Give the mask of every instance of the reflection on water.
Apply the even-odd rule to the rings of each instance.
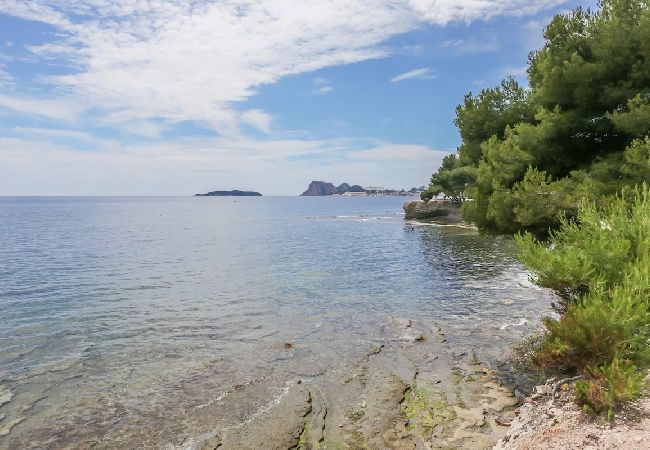
[[[363,344],[373,340],[377,325],[388,315],[434,319],[473,345],[481,345],[488,354],[512,339],[514,329],[498,330],[503,325],[525,319],[534,321],[547,305],[547,294],[532,287],[514,257],[510,239],[481,236],[469,229],[405,225],[399,198],[329,198],[0,198],[0,305],[3,314],[0,330],[0,448],[81,446],[100,442],[105,435],[118,431],[132,442],[162,444],[189,432],[219,425],[201,416],[202,406],[221,399],[239,385],[254,381],[268,384],[269,395],[282,387],[282,380],[317,376],[356,355]],[[289,354],[281,344],[292,341],[297,349]]]

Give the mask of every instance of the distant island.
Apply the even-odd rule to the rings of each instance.
[[[230,191],[213,191],[203,194],[195,194],[195,196],[235,196],[239,197],[246,196],[252,196],[256,197],[258,196],[262,196],[262,194],[258,192],[250,191],[232,190]]]
[[[321,181],[312,181],[306,191],[301,194],[301,196],[316,196],[339,195],[349,192],[361,193],[365,193],[366,191],[361,185],[353,185],[351,186],[347,183],[343,183],[336,188],[332,183]]]
[[[415,187],[408,191],[401,189],[386,189],[383,187],[371,187],[365,188],[359,185],[351,185],[347,183],[343,183],[337,187],[332,182],[316,181],[312,181],[306,191],[301,194],[301,196],[319,196],[342,195],[350,196],[367,195],[418,195],[426,189],[425,187],[415,188]]]

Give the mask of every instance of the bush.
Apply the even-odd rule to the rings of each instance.
[[[590,370],[591,379],[576,381],[576,400],[583,406],[583,410],[590,413],[606,413],[609,420],[613,420],[613,412],[616,405],[622,402],[637,399],[642,390],[644,374],[633,365],[626,361],[616,358],[608,365]]]
[[[624,190],[621,195],[598,208],[594,202],[583,202],[575,219],[560,216],[558,229],[550,232],[547,242],[543,243],[530,234],[518,235],[516,239],[520,258],[533,273],[537,284],[553,289],[562,300],[556,307],[558,313],[565,314],[568,303],[591,292],[602,293],[623,282],[626,274],[631,274],[647,256],[650,249],[650,196],[646,184],[641,188]]]
[[[561,299],[555,307],[560,318],[545,318],[546,334],[533,353],[532,358],[535,363],[549,372],[559,374],[581,374],[586,378],[576,385],[576,399],[589,412],[607,412],[610,418],[617,403],[640,396],[644,369],[650,365],[650,190],[645,183],[642,188],[628,190],[598,209],[592,201],[581,204],[575,220],[560,219],[561,227],[552,232],[547,242],[543,244],[529,234],[517,236],[518,248],[522,259],[533,273],[537,284],[553,289]]]
[[[507,233],[526,230],[541,235],[550,227],[555,227],[556,210],[564,210],[568,216],[574,213],[575,199],[586,197],[601,203],[623,188],[650,180],[650,69],[650,8],[647,0],[600,0],[595,10],[575,9],[571,12],[555,16],[544,31],[544,47],[531,53],[527,70],[529,88],[522,87],[513,79],[504,80],[500,86],[465,96],[463,103],[456,108],[456,122],[462,141],[456,157],[450,155],[432,177],[431,184],[440,186],[448,196],[460,201],[470,198],[472,202],[462,206],[463,219],[483,229]],[[538,173],[531,173],[530,166]]]

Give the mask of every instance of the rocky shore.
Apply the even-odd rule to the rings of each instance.
[[[445,225],[467,225],[462,220],[460,204],[455,202],[439,200],[433,200],[427,201],[417,200],[415,201],[406,202],[403,206],[405,213],[405,220],[412,220],[427,223],[433,223]]]
[[[536,387],[533,394],[526,398],[522,406],[515,411],[516,417],[507,433],[494,448],[500,450],[531,450],[598,449],[650,449],[650,391],[646,390],[644,397],[618,411],[611,423],[599,418],[587,415],[572,401],[573,391],[571,384],[561,385],[556,398],[551,398],[553,379],[546,384]]]
[[[502,378],[503,374],[471,352],[461,351],[449,345],[444,331],[434,323],[391,317],[382,327],[383,338],[362,357],[332,372],[310,374],[276,387],[274,397],[263,396],[276,381],[269,377],[237,386],[229,393],[210,400],[203,405],[206,419],[240,408],[242,403],[250,405],[250,412],[241,416],[238,424],[218,428],[197,438],[185,439],[174,447],[192,450],[263,449],[414,449],[490,449],[509,450],[650,448],[650,400],[647,396],[618,413],[613,423],[597,420],[583,413],[571,400],[571,385],[562,385],[557,398],[551,403],[552,379],[545,385],[535,387],[531,395],[524,399],[513,394],[514,386]],[[284,343],[288,353],[299,351],[291,343]]]
[[[513,388],[500,382],[497,372],[472,351],[456,353],[448,346],[444,331],[432,322],[419,322],[394,317],[386,320],[381,331],[382,339],[373,346],[358,360],[351,361],[342,368],[313,377],[308,376],[292,380],[278,390],[274,398],[241,418],[238,425],[216,429],[200,438],[183,442],[181,448],[206,450],[223,449],[443,449],[452,448],[481,449],[490,448],[505,436],[519,401],[513,394]],[[257,393],[268,380],[260,380],[240,387],[205,407],[205,415],[215,414],[241,402],[255,402]],[[285,343],[286,351],[290,353],[298,351],[291,343]]]

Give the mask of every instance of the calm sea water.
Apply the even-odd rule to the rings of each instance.
[[[0,448],[83,446],[98,441],[109,432],[142,433],[142,443],[163,445],[166,437],[183,432],[206,399],[214,399],[234,385],[274,371],[297,377],[317,376],[355,354],[361,343],[371,340],[376,326],[389,315],[434,319],[489,355],[500,353],[516,334],[531,330],[523,319],[534,322],[548,306],[548,294],[531,286],[522,267],[516,262],[511,239],[480,236],[475,230],[406,224],[402,212],[403,197],[260,198],[0,198]],[[286,341],[302,348],[300,358],[288,361],[281,348]]]

